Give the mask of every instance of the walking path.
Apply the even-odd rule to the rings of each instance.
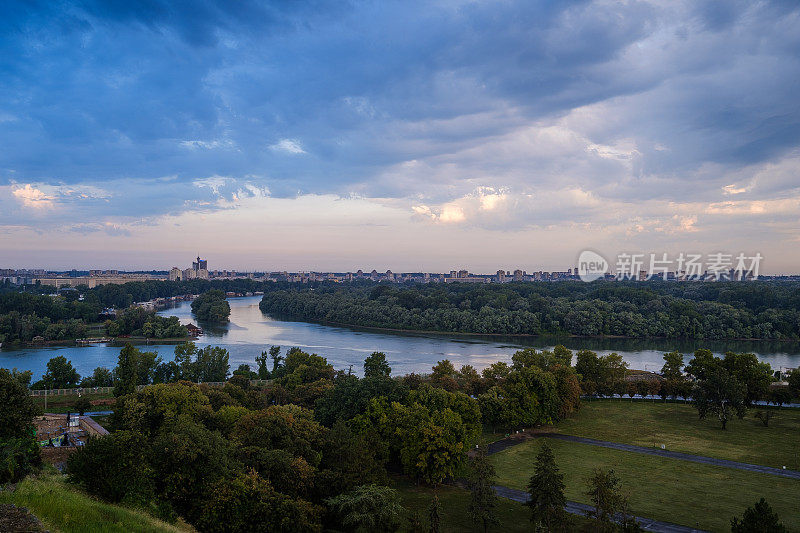
[[[541,433],[536,436],[550,438],[630,452],[652,455],[730,468],[796,479],[800,480],[800,471],[777,468],[703,456],[655,448],[632,445],[555,433]],[[506,445],[502,450],[510,446]],[[519,440],[514,443],[523,442]]]
[[[701,533],[704,531],[689,527],[642,517],[634,517],[644,531],[650,531],[660,533]],[[524,503],[528,501],[529,495],[524,491],[501,486],[492,486],[498,496],[512,500],[517,502]],[[590,505],[568,501],[565,506],[565,510],[571,514],[585,516],[593,509]],[[621,515],[614,518],[617,522],[621,521]]]
[[[800,480],[800,471],[789,470],[733,461],[654,448],[619,443],[556,433],[537,433],[536,438],[543,437],[631,452],[658,456],[748,471]],[[642,517],[635,517],[643,530],[664,533],[692,533],[702,531],[690,527],[664,522]],[[528,440],[523,438],[507,438],[487,444],[487,453],[491,455],[522,443]],[[529,495],[524,491],[501,486],[492,487],[499,496],[523,503],[528,501]],[[572,514],[585,516],[593,507],[581,503],[568,501],[565,507],[566,511]],[[622,517],[617,517],[618,522]]]

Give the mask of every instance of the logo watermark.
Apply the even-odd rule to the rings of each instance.
[[[681,281],[687,280],[708,281],[744,281],[758,279],[760,267],[763,256],[758,252],[752,255],[717,252],[705,255],[696,253],[681,253],[671,256],[667,253],[621,253],[617,255],[614,267],[600,254],[592,250],[584,250],[579,254],[576,272],[581,281],[589,282],[603,278],[621,280],[648,280],[656,278]]]
[[[579,278],[585,282],[590,282],[605,277],[609,268],[609,264],[604,257],[598,253],[591,250],[583,250],[579,256],[577,269]]]

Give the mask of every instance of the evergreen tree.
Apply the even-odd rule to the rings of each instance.
[[[138,380],[138,368],[139,350],[135,348],[132,344],[127,343],[120,352],[117,366],[115,370],[115,379],[114,396],[118,397],[135,392]]]
[[[535,470],[527,486],[530,499],[527,504],[531,510],[531,519],[535,530],[551,532],[568,530],[570,523],[570,519],[564,508],[566,503],[565,492],[564,475],[560,473],[555,462],[555,457],[550,447],[545,440],[536,458]]]
[[[469,513],[473,522],[482,525],[483,531],[487,532],[491,524],[499,524],[499,521],[495,515],[494,510],[498,502],[498,498],[492,486],[496,476],[494,467],[488,458],[486,446],[480,446],[476,454],[470,461],[471,471],[469,482],[469,486],[471,494],[471,501],[469,507]]]
[[[741,519],[737,517],[732,518],[731,523],[731,529],[732,533],[784,533],[788,530],[779,520],[778,516],[763,497],[754,506],[746,509]]]
[[[598,531],[614,531],[616,527],[613,521],[613,516],[624,507],[626,503],[621,491],[621,482],[613,470],[604,471],[597,468],[587,482],[589,490],[585,494],[591,498],[594,509],[586,515],[595,519]]]

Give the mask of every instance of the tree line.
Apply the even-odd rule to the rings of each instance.
[[[267,366],[270,382],[253,387],[248,364],[240,366],[221,388],[191,382],[195,380],[226,380],[230,369],[226,350],[216,347],[198,348],[189,342],[176,347],[173,361],[159,361],[155,354],[127,345],[121,350],[117,367],[111,373],[116,401],[111,419],[113,434],[91,441],[71,456],[66,469],[71,479],[90,493],[105,500],[138,505],[165,519],[181,516],[200,530],[319,531],[324,528],[352,529],[353,511],[370,501],[380,528],[396,529],[397,494],[387,486],[389,473],[400,473],[433,487],[454,478],[461,469],[469,466],[467,453],[477,440],[485,423],[534,425],[556,421],[580,406],[578,378],[566,359],[519,357],[501,373],[487,381],[471,366],[456,370],[449,361],[439,361],[430,374],[393,377],[385,355],[376,351],[365,360],[363,377],[334,369],[324,357],[294,348],[284,351],[277,347],[265,352],[260,368]],[[491,404],[493,411],[483,416],[482,406]],[[140,389],[138,384],[155,383]]]
[[[90,289],[78,286],[75,290],[58,290],[54,287],[38,285],[13,288],[9,285],[0,291],[0,342],[8,343],[29,342],[37,336],[49,341],[72,339],[86,337],[90,324],[98,323],[105,308],[119,309],[117,319],[103,322],[109,336],[130,335],[154,338],[178,338],[187,336],[186,330],[175,320],[166,321],[151,311],[131,307],[133,303],[189,294],[212,294],[202,299],[193,309],[199,319],[219,322],[227,320],[230,311],[224,296],[227,291],[240,293],[264,290],[265,284],[247,279],[237,280],[148,281],[134,282],[117,285],[104,285]]]
[[[446,284],[340,284],[324,283],[302,288],[274,288],[264,294],[260,307],[263,312],[302,320],[394,329],[471,333],[475,334],[612,336],[705,339],[800,339],[800,282],[726,282],[710,283],[650,281],[646,283],[597,281],[592,283],[574,282],[544,283],[512,283],[492,285],[458,283]]]
[[[582,386],[606,390],[630,376],[624,362],[614,354],[602,356],[586,351],[575,354],[561,345],[548,352],[527,349],[516,352],[509,363],[497,362],[479,372],[468,364],[458,369],[448,360],[437,361],[430,373],[393,376],[385,354],[376,351],[364,360],[363,377],[334,368],[324,357],[294,348],[271,347],[256,358],[256,366],[240,365],[231,376],[228,352],[222,348],[185,343],[175,347],[173,360],[164,362],[157,354],[126,345],[120,352],[116,369],[96,369],[92,376],[114,386],[115,403],[111,420],[112,435],[92,440],[72,455],[66,467],[70,480],[101,499],[139,506],[168,521],[181,516],[200,531],[246,531],[397,530],[402,514],[397,492],[387,486],[390,474],[402,474],[419,483],[435,486],[453,480],[466,471],[471,494],[470,517],[484,530],[495,524],[492,468],[482,448],[469,454],[485,428],[508,431],[558,422],[580,407]],[[761,398],[772,379],[770,367],[744,354],[729,354],[721,359],[701,350],[684,366],[674,353],[665,354],[662,382],[687,380],[696,391],[722,391],[717,398],[711,393],[696,403],[701,416],[735,416],[738,399],[744,408]],[[38,452],[29,421],[36,411],[25,389],[31,374],[2,370],[0,374],[0,399],[7,408],[0,413],[0,425],[8,435],[0,448],[0,474],[6,481],[18,479],[37,467]],[[537,526],[556,531],[558,495],[545,495],[543,485],[559,487],[553,465],[537,465],[532,480],[531,518]],[[618,512],[628,515],[625,501],[617,498],[619,482],[610,471],[598,471],[586,484],[596,512],[592,519],[603,525]],[[57,385],[62,378],[77,384],[79,377],[65,357],[52,358],[43,380]],[[440,520],[438,502],[432,500],[429,521]],[[225,382],[221,387],[196,382]],[[732,387],[718,387],[718,379]]]

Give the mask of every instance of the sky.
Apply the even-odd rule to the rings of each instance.
[[[800,7],[797,2],[675,1],[335,1],[83,1],[75,2],[4,2],[0,4],[0,268],[186,268],[197,254],[207,258],[211,269],[448,271],[457,267],[488,273],[499,269],[566,270],[586,248],[612,259],[619,253],[761,253],[763,273],[800,272]]]

